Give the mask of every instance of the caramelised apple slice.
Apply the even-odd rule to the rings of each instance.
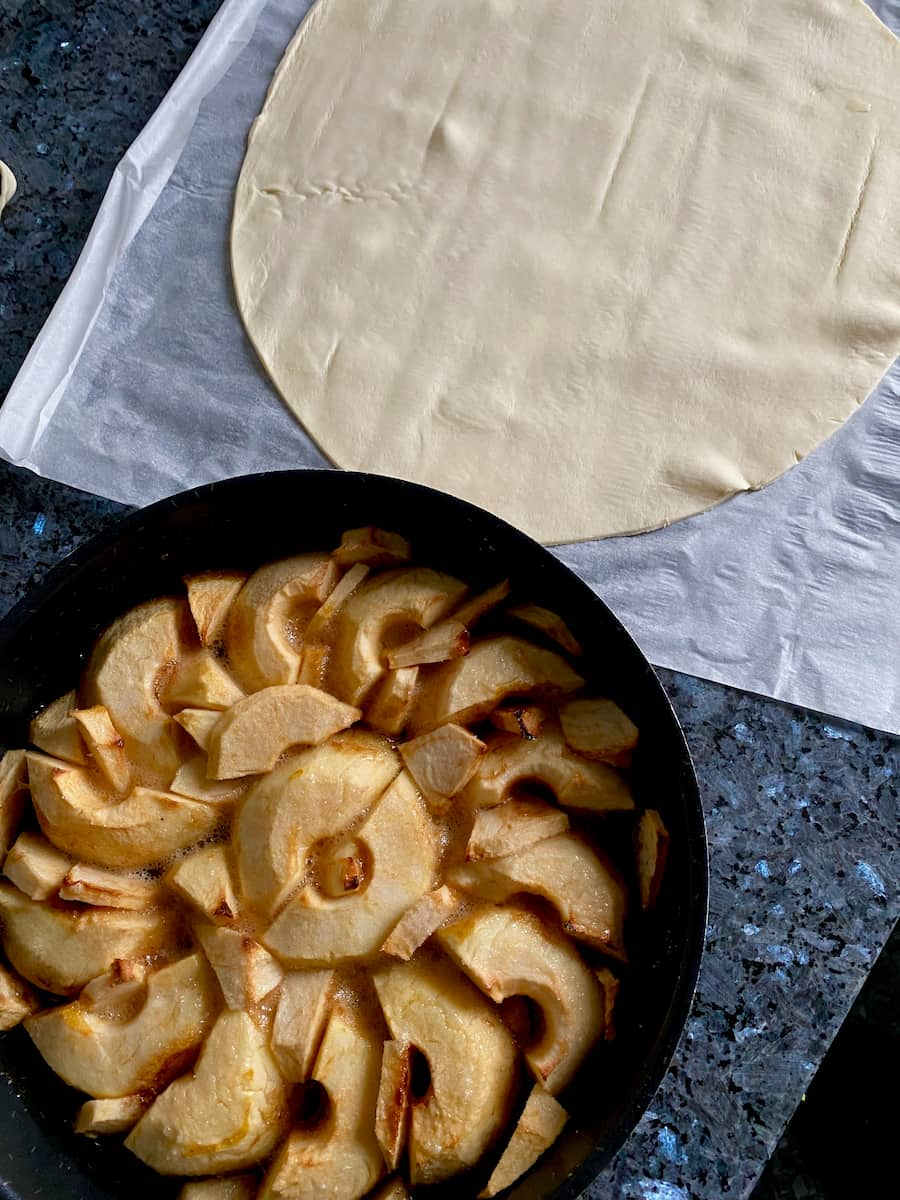
[[[367,526],[345,531],[342,536],[340,545],[333,551],[332,558],[343,567],[358,563],[365,563],[371,568],[397,565],[409,560],[411,553],[410,543],[399,534],[372,526]]]
[[[226,1177],[197,1180],[186,1183],[178,1194],[178,1200],[255,1200],[258,1184],[256,1178],[248,1173]]]
[[[304,639],[307,644],[320,644],[330,635],[332,623],[338,611],[369,574],[369,567],[361,563],[355,563],[342,577],[311,619],[304,633]]]
[[[69,869],[59,888],[59,899],[97,906],[138,911],[143,911],[159,903],[161,896],[158,884],[154,881],[117,873],[81,864],[74,864]]]
[[[475,808],[497,805],[514,795],[518,789],[540,784],[552,792],[560,806],[571,809],[593,812],[632,810],[634,803],[629,785],[615,769],[604,763],[587,761],[569,749],[558,727],[545,726],[539,737],[529,740],[511,735],[498,734],[487,741],[487,751],[477,764],[473,777],[464,794],[465,802]]]
[[[669,845],[669,833],[658,812],[648,808],[641,816],[636,831],[636,842],[637,864],[641,904],[644,909],[652,908],[657,899],[664,875]]]
[[[295,755],[254,784],[239,807],[232,831],[242,895],[264,916],[271,915],[305,877],[309,847],[318,840],[332,836],[358,819],[384,791],[401,769],[399,757],[385,739],[360,730],[350,730],[321,745]]]
[[[146,1164],[163,1175],[202,1175],[246,1168],[263,1160],[273,1149],[285,1131],[289,1120],[287,1088],[268,1047],[266,1037],[246,1011],[222,1012],[211,1029],[193,1072],[175,1081],[159,1095],[125,1141],[126,1147]]]
[[[186,649],[190,618],[184,600],[162,598],[139,605],[114,622],[99,639],[92,654],[84,680],[84,698],[88,705],[104,705],[123,740],[128,757],[139,769],[142,780],[149,785],[168,787],[180,761],[176,728],[158,698]]]
[[[509,696],[535,696],[555,700],[577,690],[585,683],[562,656],[521,639],[503,635],[472,644],[468,655],[437,667],[421,687],[419,703],[414,713],[412,725],[414,732],[424,732],[446,723],[466,724],[482,719]]]
[[[419,667],[409,667],[387,672],[375,686],[365,704],[365,719],[373,728],[390,736],[400,736],[410,721],[415,703],[419,672]]]
[[[527,603],[508,609],[508,615],[537,630],[557,643],[566,653],[578,657],[582,652],[582,648],[560,616],[551,610],[531,603]]]
[[[563,832],[569,828],[569,818],[560,809],[537,798],[522,797],[510,799],[497,806],[478,809],[466,849],[466,861],[478,861],[485,858],[501,857],[527,848],[546,838]]]
[[[403,1182],[400,1178],[394,1178],[385,1183],[377,1192],[373,1194],[371,1200],[410,1200],[408,1192]]]
[[[100,704],[87,709],[73,710],[72,717],[76,722],[93,759],[108,784],[115,794],[120,795],[129,789],[131,782],[131,768],[125,752],[124,741],[112,723],[107,709]]]
[[[409,1138],[410,1179],[413,1185],[435,1183],[474,1165],[494,1142],[506,1123],[516,1081],[516,1050],[509,1033],[493,1006],[449,963],[416,958],[407,963],[393,963],[372,973],[376,988],[393,1039],[411,1043],[425,1058],[430,1074],[430,1086],[424,1096],[413,1096]]]
[[[32,743],[48,753],[67,761],[82,765],[87,761],[86,750],[77,724],[73,716],[77,703],[75,692],[70,691],[49,704],[31,720],[29,731],[29,739]]]
[[[538,1159],[558,1138],[568,1119],[568,1115],[559,1103],[538,1083],[531,1092],[511,1137],[486,1186],[479,1194],[479,1200],[488,1200],[509,1187],[535,1164]]]
[[[75,1132],[91,1136],[109,1135],[124,1132],[133,1127],[146,1109],[150,1100],[141,1094],[116,1098],[86,1101],[80,1108],[75,1121]]]
[[[498,1004],[513,996],[527,996],[538,1006],[544,1019],[539,1040],[523,1047],[526,1060],[538,1080],[554,1095],[567,1086],[603,1030],[603,996],[594,976],[571,943],[526,909],[512,905],[502,907],[484,906],[439,930],[437,939],[472,980]]]
[[[265,997],[281,982],[284,973],[280,966],[258,942],[237,930],[214,925],[206,925],[198,923],[195,932],[206,956],[217,977],[226,1005],[229,1009],[238,1010],[253,1006]]]
[[[3,944],[7,957],[19,973],[37,986],[60,995],[73,995],[87,982],[108,970],[114,961],[170,950],[177,944],[178,929],[171,914],[163,910],[136,912],[112,909],[59,907],[33,901],[9,884],[0,883],[0,922]]]
[[[458,910],[464,899],[460,893],[444,885],[422,896],[401,917],[381,947],[382,951],[395,957],[408,961],[419,947],[446,921]]]
[[[282,983],[272,1031],[271,1046],[284,1078],[290,1082],[301,1083],[308,1079],[321,1043],[328,1017],[335,976],[333,969],[288,972]]]
[[[230,607],[247,579],[246,573],[235,571],[210,571],[185,577],[189,606],[202,646],[213,646],[223,635]]]
[[[295,681],[300,664],[299,639],[303,625],[331,592],[337,579],[337,567],[328,555],[314,553],[301,555],[279,561],[259,569],[251,575],[232,604],[227,623],[225,639],[228,658],[240,681],[248,692],[274,685],[289,684]]]
[[[245,698],[224,713],[209,736],[209,773],[212,778],[225,779],[270,771],[282,754],[293,746],[319,744],[358,721],[362,715],[361,710],[343,703],[324,691],[304,684],[270,686]]]
[[[207,750],[210,735],[221,715],[220,710],[193,708],[186,708],[174,715],[174,720],[185,729],[201,749]]]
[[[57,893],[72,863],[71,857],[58,850],[40,835],[25,830],[18,837],[6,856],[3,866],[3,872],[15,885],[18,889],[34,900],[45,900]]]
[[[486,747],[482,741],[459,725],[447,724],[402,744],[399,749],[409,771],[418,786],[436,811],[441,812],[447,808],[455,795],[460,792],[472,776]]]
[[[175,672],[165,691],[165,702],[172,706],[177,706],[212,709],[222,711],[241,700],[245,694],[214,654],[206,648],[184,656],[179,662]]]
[[[535,738],[540,734],[547,715],[542,707],[535,704],[514,703],[500,706],[491,713],[489,718],[492,725],[501,732],[511,733],[527,740]]]
[[[417,630],[426,629],[440,619],[463,595],[466,586],[453,577],[425,568],[407,568],[380,574],[359,587],[341,609],[335,622],[334,651],[330,666],[330,689],[349,704],[361,704],[388,667],[387,652],[393,646],[409,640]]]
[[[159,1086],[178,1073],[212,1024],[218,1000],[214,981],[202,955],[193,954],[148,975],[145,1003],[131,1020],[107,1019],[79,1001],[57,1007],[26,1020],[26,1031],[49,1066],[70,1085],[96,1098],[127,1096]]]
[[[200,849],[175,863],[164,876],[164,882],[199,912],[213,922],[229,921],[238,916],[239,908],[232,881],[230,868],[224,846],[218,845]]]
[[[639,739],[639,729],[614,701],[605,698],[587,699],[569,701],[560,708],[559,715],[563,733],[569,746],[583,757],[609,763],[618,767],[630,767]]]
[[[219,780],[209,777],[208,755],[201,753],[191,757],[178,768],[169,789],[174,795],[196,800],[217,807],[226,814],[247,789],[249,782],[246,778],[234,778]]]
[[[9,968],[0,963],[0,1032],[11,1029],[19,1024],[27,1017],[41,1009],[41,1002],[28,984]]]
[[[135,1015],[146,996],[146,980],[149,970],[146,959],[115,959],[108,971],[88,982],[79,994],[78,999],[82,1007],[98,1013],[109,1019],[120,1019]]]
[[[95,788],[91,777],[85,770],[29,751],[27,758],[34,807],[44,833],[55,846],[75,857],[109,867],[140,868],[158,863],[176,851],[191,845],[212,833],[221,822],[221,815],[214,806],[147,788],[135,787],[125,799],[113,803]]]
[[[24,750],[11,750],[0,756],[0,858],[5,857],[15,838],[21,822],[28,796],[27,771],[25,754]]]
[[[408,1043],[387,1040],[384,1044],[375,1121],[376,1137],[381,1148],[388,1169],[392,1171],[396,1169],[407,1139],[411,1091],[411,1048]]]
[[[454,619],[445,619],[387,653],[388,666],[392,669],[445,662],[462,656],[468,653],[470,645],[470,636],[466,626]]]
[[[605,857],[578,834],[569,830],[508,856],[458,866],[448,873],[449,882],[492,901],[503,902],[520,891],[544,897],[557,909],[566,932],[616,958],[624,960],[623,931],[626,906],[626,889],[617,871]]]
[[[358,888],[339,898],[328,897],[310,884],[289,902],[263,936],[263,943],[287,965],[330,965],[345,959],[374,955],[405,909],[431,888],[438,867],[440,850],[438,835],[422,799],[407,774],[401,772],[391,784],[354,835],[370,868]]]
[[[382,1049],[380,1039],[355,1016],[339,1005],[332,1011],[311,1078],[324,1092],[324,1117],[304,1128],[302,1123],[290,1133],[271,1165],[258,1194],[258,1200],[359,1200],[368,1193],[385,1173],[385,1165],[374,1131]]]

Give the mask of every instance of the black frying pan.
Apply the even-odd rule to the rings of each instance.
[[[618,1006],[618,1038],[599,1047],[561,1099],[572,1118],[557,1146],[509,1194],[515,1200],[575,1197],[599,1172],[625,1140],[652,1097],[671,1058],[688,1013],[699,969],[707,910],[708,865],[705,832],[696,779],[680,726],[653,670],[619,622],[589,588],[542,547],[492,514],[432,489],[374,475],[323,470],[282,472],[243,477],[186,492],[136,513],[72,553],[0,623],[0,748],[24,745],[33,712],[72,686],[98,633],[123,611],[148,598],[181,589],[182,574],[219,566],[251,568],[292,553],[333,548],[344,529],[371,524],[398,530],[412,540],[416,561],[456,574],[477,588],[510,577],[516,595],[559,611],[585,649],[579,668],[597,690],[613,696],[641,727],[641,746],[633,774],[638,805],[658,808],[672,835],[668,869],[657,909],[650,917],[635,916],[628,932],[633,963],[624,979]],[[180,1185],[146,1170],[115,1139],[94,1141],[72,1133],[72,1119],[82,1099],[47,1069],[21,1028],[0,1037],[0,1195],[18,1200],[116,1200],[146,1194],[174,1198]],[[470,1188],[459,1180],[443,1191],[460,1199]]]

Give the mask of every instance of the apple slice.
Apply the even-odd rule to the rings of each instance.
[[[117,796],[127,791],[131,783],[131,767],[128,761],[123,740],[111,721],[108,710],[102,704],[91,708],[72,711],[72,716],[79,728],[83,739],[94,761],[108,784]]]
[[[623,811],[634,809],[634,802],[629,785],[615,769],[604,763],[586,761],[569,749],[558,727],[547,726],[539,737],[529,740],[509,735],[497,735],[488,740],[486,753],[478,764],[464,795],[465,802],[475,808],[494,806],[513,796],[517,790],[540,784],[552,792],[558,804],[565,808],[591,812]]]
[[[649,809],[642,813],[637,826],[636,837],[637,863],[641,904],[645,910],[655,905],[663,879],[668,854],[669,834],[658,811]]]
[[[372,1200],[410,1200],[409,1194],[402,1180],[398,1178],[394,1178],[386,1183],[377,1192],[373,1193]]]
[[[175,706],[224,710],[243,699],[245,694],[211,651],[203,649],[182,658],[165,692],[166,703]]]
[[[329,627],[332,623],[338,611],[369,573],[369,567],[362,563],[355,563],[343,576],[313,616],[304,632],[304,639],[307,645],[320,643],[327,638],[330,632]]]
[[[544,1019],[540,1039],[523,1047],[525,1057],[537,1080],[555,1095],[569,1084],[604,1028],[603,996],[594,976],[570,942],[554,931],[534,914],[516,906],[484,906],[439,930],[437,939],[469,977],[498,1004],[514,996],[526,995],[538,1006]]]
[[[362,715],[360,709],[344,704],[326,692],[304,684],[267,687],[240,701],[221,717],[209,737],[209,772],[212,778],[223,779],[263,773],[272,769],[282,754],[296,745],[318,745],[356,722]]]
[[[540,1156],[554,1144],[568,1120],[568,1115],[559,1103],[540,1085],[536,1085],[530,1094],[512,1135],[486,1186],[479,1194],[479,1199],[493,1197],[510,1186],[535,1164]]]
[[[326,969],[288,973],[283,980],[273,1026],[271,1042],[272,1050],[284,1078],[291,1083],[302,1083],[308,1079],[321,1043],[328,1017],[335,977],[334,970]]]
[[[629,767],[638,744],[639,732],[637,727],[615,702],[608,698],[572,700],[560,708],[559,716],[565,740],[574,751],[586,758],[606,762],[618,767]]]
[[[348,703],[361,704],[388,667],[386,656],[391,647],[407,640],[419,630],[426,629],[440,619],[463,595],[466,586],[452,577],[426,568],[407,568],[381,574],[359,587],[341,609],[335,622],[333,655],[330,668],[331,690]]]
[[[115,1098],[87,1101],[80,1108],[75,1120],[75,1132],[91,1136],[102,1136],[125,1132],[134,1126],[148,1106],[149,1100],[145,1095],[134,1095]]]
[[[71,1086],[99,1099],[127,1096],[158,1087],[179,1073],[212,1024],[217,1003],[217,989],[203,957],[194,953],[148,976],[145,1002],[137,1014],[127,1021],[106,1019],[77,1000],[27,1019],[25,1028],[47,1064]]]
[[[387,740],[363,731],[354,730],[338,735],[330,741],[292,757],[253,785],[239,808],[232,830],[241,892],[263,917],[273,914],[305,877],[309,848],[318,840],[332,836],[359,819],[391,782],[400,770],[400,759]]]
[[[27,831],[21,833],[7,855],[3,865],[3,872],[20,890],[33,900],[45,900],[57,893],[72,863],[72,858],[53,847],[44,837]]]
[[[199,574],[186,576],[184,580],[187,590],[188,603],[202,646],[211,647],[222,638],[231,606],[247,579],[246,573],[235,571],[210,571]]]
[[[380,683],[376,684],[366,704],[365,719],[373,728],[390,736],[400,736],[405,729],[414,709],[419,672],[419,667],[410,667],[386,672]]]
[[[213,922],[229,921],[239,916],[239,907],[233,885],[225,848],[221,844],[200,849],[175,863],[163,877],[165,883],[203,915]]]
[[[219,780],[208,777],[209,764],[207,755],[202,753],[193,756],[180,766],[173,779],[170,790],[175,795],[199,801],[212,806],[217,806],[227,814],[228,810],[247,789],[249,780],[242,778]]]
[[[543,840],[525,849],[504,857],[455,867],[447,875],[453,885],[497,902],[504,902],[519,891],[542,896],[557,908],[566,932],[624,962],[623,933],[626,904],[626,889],[620,877],[610,862],[578,834],[569,831]]]
[[[447,724],[402,744],[399,749],[409,771],[419,788],[437,812],[443,812],[448,808],[453,797],[465,787],[475,770],[480,757],[486,748],[484,743],[459,725]]]
[[[73,717],[73,711],[78,707],[75,692],[71,691],[52,702],[34,717],[29,726],[29,739],[32,743],[48,753],[67,761],[82,765],[87,761],[86,750],[80,734],[79,728]]]
[[[195,932],[220,985],[227,1007],[236,1011],[255,1005],[272,991],[281,981],[284,974],[280,966],[260,944],[240,931],[219,926],[198,924]]]
[[[125,1141],[126,1147],[147,1165],[163,1175],[202,1175],[251,1167],[268,1156],[286,1131],[289,1121],[287,1088],[267,1045],[266,1037],[247,1012],[224,1012],[214,1023],[193,1072],[173,1082],[153,1103]]]
[[[14,1028],[27,1017],[40,1010],[41,1002],[28,984],[9,968],[0,963],[0,1032]]]
[[[269,686],[295,683],[300,663],[298,632],[302,632],[302,626],[332,591],[337,578],[337,567],[328,555],[314,553],[301,555],[276,562],[260,569],[250,576],[231,606],[226,629],[226,647],[230,663],[247,692],[252,692]]]
[[[601,988],[604,1002],[604,1028],[603,1035],[605,1040],[613,1040],[616,1035],[614,1016],[614,1011],[619,989],[619,981],[607,967],[594,969],[594,974]]]
[[[358,1200],[369,1193],[385,1172],[384,1162],[374,1131],[382,1048],[374,1033],[339,1006],[333,1009],[313,1070],[313,1081],[324,1090],[327,1109],[323,1120],[295,1127],[276,1155],[258,1192],[258,1200]]]
[[[387,665],[392,669],[445,662],[465,655],[469,652],[470,636],[466,627],[455,619],[445,619],[407,642],[387,652]]]
[[[94,1011],[108,1019],[125,1019],[135,1015],[146,999],[146,978],[149,972],[146,960],[126,959],[116,959],[108,971],[87,983],[78,996],[79,1002],[83,1007]]]
[[[84,680],[84,696],[87,706],[104,705],[123,740],[128,757],[138,769],[144,783],[154,787],[168,787],[180,760],[177,730],[158,698],[186,648],[190,619],[184,600],[164,598],[148,602],[131,610],[112,624],[101,637],[94,648]]]
[[[59,889],[60,899],[98,906],[135,911],[143,911],[160,902],[160,889],[156,882],[76,863],[70,867]]]
[[[537,630],[557,643],[567,653],[573,656],[581,656],[582,648],[560,616],[554,612],[538,605],[528,603],[508,609],[508,615]]]
[[[217,710],[194,708],[186,708],[174,715],[174,720],[185,729],[201,749],[207,750],[210,735],[222,714]]]
[[[221,814],[212,806],[143,787],[135,787],[125,799],[114,803],[96,790],[89,774],[83,769],[29,751],[27,758],[34,807],[44,833],[55,846],[77,858],[95,862],[106,867],[141,868],[156,864],[175,852],[199,841],[213,832],[221,822]]]
[[[263,943],[286,964],[295,967],[310,965],[330,965],[343,960],[376,954],[397,920],[412,903],[431,888],[439,863],[440,847],[437,833],[423,802],[408,775],[401,773],[390,785],[353,836],[360,842],[371,865],[363,887],[337,899],[322,895],[314,886],[308,886],[288,903],[263,936]]]
[[[467,724],[482,719],[508,697],[536,696],[555,700],[578,690],[585,683],[561,656],[520,639],[503,635],[473,644],[468,655],[435,668],[421,689],[419,702],[413,720],[413,732],[425,732],[447,722]]]
[[[405,912],[381,947],[383,953],[408,961],[419,947],[445,922],[457,911],[463,901],[461,894],[445,885],[424,895]]]
[[[60,995],[73,995],[88,981],[105,972],[117,958],[125,959],[171,950],[177,941],[179,931],[171,915],[162,910],[142,912],[108,909],[58,907],[31,900],[10,884],[0,883],[0,922],[6,955],[17,971],[36,986]]]
[[[234,1176],[190,1181],[183,1186],[178,1195],[178,1200],[256,1200],[258,1183],[253,1175],[236,1175]]]
[[[511,733],[530,741],[539,735],[546,719],[546,714],[540,706],[524,704],[502,705],[490,714],[490,723],[501,732]]]
[[[365,563],[371,568],[397,565],[409,560],[411,553],[410,543],[399,534],[372,526],[367,526],[343,532],[339,547],[331,555],[337,563],[344,567],[359,563]]]
[[[468,599],[452,612],[452,618],[462,624],[467,628],[471,628],[478,620],[508,597],[511,587],[509,579],[502,581],[481,593]]]
[[[474,861],[505,856],[525,849],[547,838],[563,832],[569,828],[569,820],[566,814],[554,806],[537,799],[524,797],[510,799],[499,805],[478,810],[466,850],[466,861]]]
[[[417,959],[378,968],[372,976],[393,1039],[412,1044],[424,1057],[430,1072],[430,1086],[424,1096],[413,1096],[409,1137],[410,1178],[413,1185],[436,1183],[474,1165],[498,1137],[507,1120],[516,1080],[516,1051],[512,1038],[493,1006],[447,962]]]
[[[22,819],[28,796],[27,772],[25,750],[9,750],[0,757],[0,858],[5,857],[15,838]]]
[[[384,1044],[375,1120],[375,1133],[387,1166],[390,1171],[396,1170],[407,1139],[411,1096],[411,1048],[408,1043],[387,1040]]]
[[[331,652],[330,646],[320,643],[306,642],[302,650],[300,666],[296,682],[300,684],[305,684],[323,690],[323,684],[326,677],[328,664]]]

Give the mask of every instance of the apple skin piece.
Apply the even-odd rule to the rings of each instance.
[[[478,809],[466,849],[466,861],[500,857],[523,850],[546,838],[566,831],[570,827],[567,815],[555,806],[535,798],[511,798],[496,806]]]
[[[239,916],[239,905],[235,892],[225,848],[221,845],[203,848],[178,861],[168,870],[163,878],[164,883],[190,904],[200,913],[214,923],[230,921]]]
[[[221,813],[213,806],[144,787],[135,787],[125,799],[112,803],[97,790],[86,770],[29,751],[27,756],[30,782],[35,811],[44,834],[55,846],[76,858],[113,868],[135,869],[155,865],[177,851],[192,845],[213,833],[221,823]]]
[[[528,1099],[511,1137],[486,1186],[479,1194],[479,1200],[488,1200],[509,1187],[535,1164],[538,1159],[558,1138],[568,1119],[568,1114],[548,1092],[536,1084]]]
[[[217,1007],[217,988],[203,957],[194,953],[148,975],[145,1002],[135,1016],[126,1021],[106,1019],[77,1000],[25,1020],[26,1031],[49,1066],[71,1086],[99,1099],[127,1096],[158,1087],[177,1074],[211,1027]]]
[[[446,921],[457,911],[464,899],[462,895],[444,884],[437,889],[422,896],[401,917],[381,947],[383,953],[408,961],[419,947]]]
[[[20,834],[6,856],[3,865],[3,873],[20,891],[33,900],[46,900],[57,893],[73,863],[69,856],[58,850],[40,835],[25,831]]]
[[[669,846],[669,834],[659,813],[651,808],[641,814],[635,836],[640,897],[642,908],[646,910],[655,906],[664,876]]]
[[[27,1017],[40,1010],[41,1002],[29,985],[8,967],[0,963],[0,1032],[14,1028]]]
[[[411,1091],[411,1047],[406,1043],[388,1041],[384,1042],[375,1124],[376,1137],[380,1146],[388,1169],[396,1170],[407,1139]]]
[[[22,820],[28,797],[26,755],[24,750],[9,750],[0,757],[0,860],[5,857],[14,841]]]
[[[207,750],[209,738],[213,728],[217,723],[221,715],[218,710],[194,708],[187,708],[176,714],[173,719],[184,728],[202,750]]]
[[[398,774],[402,763],[389,742],[376,735],[359,730],[347,731],[325,743],[291,757],[253,785],[239,806],[232,829],[241,895],[263,917],[271,916],[305,876],[307,855],[313,842],[333,836],[360,818]]]
[[[86,749],[73,713],[77,706],[75,691],[70,691],[49,704],[31,720],[29,731],[29,741],[46,752],[66,761],[84,765],[87,760]]]
[[[331,555],[337,563],[344,567],[359,563],[365,563],[371,568],[397,565],[408,561],[411,555],[410,543],[399,534],[372,526],[368,526],[346,531],[342,536],[340,545]]]
[[[585,699],[571,701],[559,709],[559,717],[565,739],[572,749],[585,758],[605,762],[617,767],[630,767],[639,742],[639,729],[614,701],[605,698]]]
[[[321,1043],[329,1015],[329,1007],[335,979],[334,970],[324,969],[288,973],[283,980],[272,1030],[271,1043],[272,1050],[284,1078],[291,1083],[302,1083],[308,1079]]]
[[[116,1098],[86,1101],[80,1108],[75,1121],[75,1132],[91,1136],[109,1135],[125,1132],[134,1125],[146,1109],[149,1102],[145,1096],[136,1095]]]
[[[72,714],[92,758],[114,793],[120,795],[127,791],[131,783],[131,767],[126,755],[124,741],[115,728],[105,707],[98,705],[88,709],[74,710]]]
[[[222,711],[244,698],[245,694],[214,654],[205,648],[182,657],[165,692],[166,703],[172,706],[204,708]]]
[[[227,1008],[234,1010],[246,1009],[256,1004],[276,988],[284,976],[281,967],[259,943],[237,930],[213,925],[198,924],[195,931],[202,948],[218,980]]]
[[[178,1194],[178,1200],[256,1200],[258,1182],[253,1175],[238,1175],[221,1178],[212,1178],[187,1182]]]
[[[513,1040],[493,1005],[449,963],[416,958],[407,963],[392,963],[374,970],[373,979],[393,1039],[414,1045],[428,1062],[432,1085],[424,1098],[413,1101],[408,1142],[411,1184],[435,1184],[475,1164],[497,1139],[506,1124],[517,1080],[517,1053]]]
[[[465,585],[453,577],[425,568],[406,568],[380,574],[358,588],[340,610],[334,626],[334,650],[330,665],[330,690],[346,702],[361,705],[388,667],[386,642],[396,630],[427,629],[440,619],[465,593]]]
[[[341,1006],[334,1007],[311,1076],[327,1092],[328,1108],[326,1119],[312,1129],[294,1128],[276,1155],[258,1192],[258,1200],[362,1200],[385,1174],[385,1164],[374,1131],[382,1052],[381,1041]]]
[[[387,672],[373,690],[366,703],[365,710],[365,719],[372,728],[390,736],[398,737],[403,733],[411,718],[416,701],[419,667],[409,667]]]
[[[86,706],[104,705],[123,740],[128,758],[136,767],[144,785],[167,788],[180,762],[177,728],[162,706],[158,695],[186,649],[190,631],[190,618],[185,600],[162,598],[139,605],[114,622],[99,639],[93,651],[83,682],[83,690]]]
[[[436,812],[443,812],[448,808],[454,796],[464,788],[473,774],[486,746],[483,742],[459,725],[447,724],[402,744],[399,749],[409,772]]]
[[[337,580],[338,568],[328,555],[314,553],[296,556],[262,567],[251,575],[232,604],[227,623],[225,641],[229,664],[248,693],[270,686],[295,683],[300,665],[300,646],[289,637],[289,622],[305,615],[311,616],[331,592]]]
[[[59,907],[31,900],[9,884],[0,882],[0,923],[6,956],[18,972],[36,986],[59,995],[72,995],[90,980],[106,972],[116,959],[127,959],[172,949],[178,944],[180,931],[172,914],[160,909],[143,912],[110,909]]]
[[[270,1052],[265,1034],[247,1012],[230,1010],[217,1017],[192,1072],[174,1081],[159,1095],[125,1141],[126,1147],[147,1165],[163,1175],[205,1175],[243,1169],[255,1165],[269,1155],[288,1128],[289,1116],[287,1087]]]
[[[213,646],[223,635],[230,607],[247,579],[246,573],[235,571],[210,571],[188,576],[183,579],[187,589],[188,603],[201,644],[206,647]]]
[[[486,717],[509,696],[533,696],[555,700],[580,689],[585,682],[558,653],[535,646],[520,638],[502,635],[474,643],[468,655],[437,667],[420,688],[420,695],[411,726],[414,733],[422,733],[446,723],[468,724]]]
[[[580,835],[568,830],[506,857],[461,865],[448,872],[448,881],[455,886],[501,904],[517,893],[524,892],[544,897],[556,908],[566,933],[624,962],[623,933],[627,899],[626,887],[613,865]]]
[[[628,811],[635,807],[629,784],[615,769],[604,763],[587,761],[570,750],[557,726],[547,725],[538,737],[528,740],[512,735],[499,734],[488,739],[486,752],[477,764],[463,797],[464,802],[475,809],[499,804],[514,795],[517,789],[538,783],[550,790],[561,807],[588,812]]]
[[[401,772],[389,786],[353,836],[365,847],[372,868],[363,887],[335,900],[308,886],[288,903],[262,937],[263,943],[284,963],[293,967],[333,964],[349,958],[361,958],[375,954],[404,911],[431,888],[439,866],[440,850],[439,837],[424,803],[408,775]]]
[[[571,943],[530,912],[512,904],[504,907],[484,906],[439,930],[437,940],[467,975],[498,1004],[514,996],[527,996],[536,1003],[544,1016],[543,1031],[538,1041],[523,1048],[525,1058],[536,1078],[554,1095],[568,1085],[604,1029],[603,995],[596,979]]]
[[[355,723],[363,715],[360,709],[343,703],[324,691],[305,684],[293,684],[267,687],[234,704],[220,719],[210,734],[208,750],[209,776],[215,779],[228,779],[270,771],[284,752],[298,745],[318,745]]]

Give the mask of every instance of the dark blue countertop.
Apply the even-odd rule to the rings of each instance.
[[[712,869],[709,925],[699,991],[677,1059],[639,1128],[589,1195],[626,1200],[712,1200],[748,1196],[896,921],[899,853],[897,792],[900,742],[862,728],[669,672],[661,672],[697,761],[708,822]],[[140,7],[122,0],[47,0],[40,4],[7,4],[0,13],[0,69],[3,78],[0,156],[15,170],[21,190],[0,223],[0,384],[5,392],[75,261],[116,160],[152,112],[217,7],[217,0],[149,0]],[[115,520],[123,507],[33,476],[0,461],[0,614],[13,604],[38,577],[81,541]]]

